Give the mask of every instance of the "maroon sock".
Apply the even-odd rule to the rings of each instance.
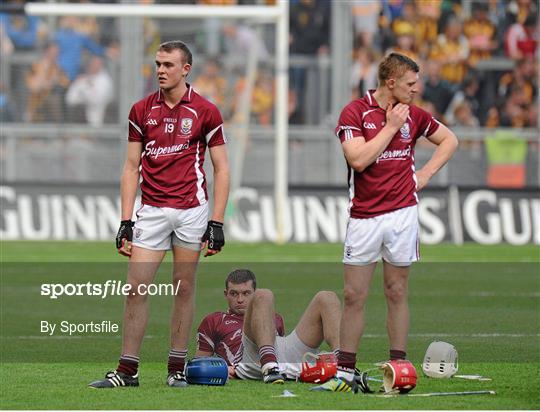
[[[354,372],[355,367],[356,363],[356,353],[341,351],[343,350],[339,350],[338,353],[338,368],[347,372]]]
[[[115,369],[119,372],[132,376],[136,375],[138,372],[139,358],[135,356],[127,355],[122,355],[119,360],[118,368]]]
[[[395,360],[406,359],[406,352],[404,351],[392,349],[390,349],[389,352],[390,360]]]
[[[272,345],[264,345],[259,348],[260,363],[262,368],[265,364],[272,362],[277,363],[277,359],[274,346]]]
[[[182,372],[184,371],[186,356],[187,358],[187,349],[183,350],[175,350],[171,349],[169,353],[168,362],[168,373]]]

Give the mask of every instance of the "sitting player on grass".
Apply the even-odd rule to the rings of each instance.
[[[237,269],[230,273],[225,282],[224,294],[228,304],[228,310],[224,312],[219,311],[208,315],[203,319],[198,329],[197,357],[217,355],[223,358],[229,366],[229,376],[244,379],[262,380],[266,383],[284,383],[285,379],[297,380],[301,376],[303,355],[309,352],[316,354],[324,339],[333,351],[339,347],[339,326],[341,314],[340,302],[335,292],[323,291],[318,292],[311,301],[294,330],[286,337],[283,319],[280,315],[275,313],[273,293],[267,289],[256,289],[256,277],[249,269]]]

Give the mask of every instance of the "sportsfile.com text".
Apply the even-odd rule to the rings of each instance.
[[[84,283],[69,283],[65,284],[57,283],[47,283],[41,284],[41,296],[47,296],[51,299],[57,299],[63,296],[96,296],[104,299],[109,296],[147,295],[152,296],[168,296],[177,295],[180,285],[180,280],[175,284],[140,284],[135,288],[130,284],[126,284],[116,280],[108,280],[104,283],[94,283],[90,282]]]

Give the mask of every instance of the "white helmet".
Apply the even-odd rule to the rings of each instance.
[[[422,370],[426,376],[434,378],[449,378],[456,374],[458,369],[458,356],[456,348],[452,345],[448,343],[440,341],[433,341],[427,349],[422,366]]]

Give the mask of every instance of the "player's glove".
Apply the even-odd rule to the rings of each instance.
[[[220,251],[223,246],[224,246],[225,242],[224,234],[223,229],[223,223],[211,220],[208,223],[207,228],[201,240],[203,242],[207,241],[208,243],[207,245],[208,249]]]
[[[123,244],[123,239],[126,239],[126,241],[132,241],[133,235],[133,230],[134,222],[131,220],[122,220],[120,226],[120,227],[116,236],[116,245],[117,249],[118,249],[122,248]]]

